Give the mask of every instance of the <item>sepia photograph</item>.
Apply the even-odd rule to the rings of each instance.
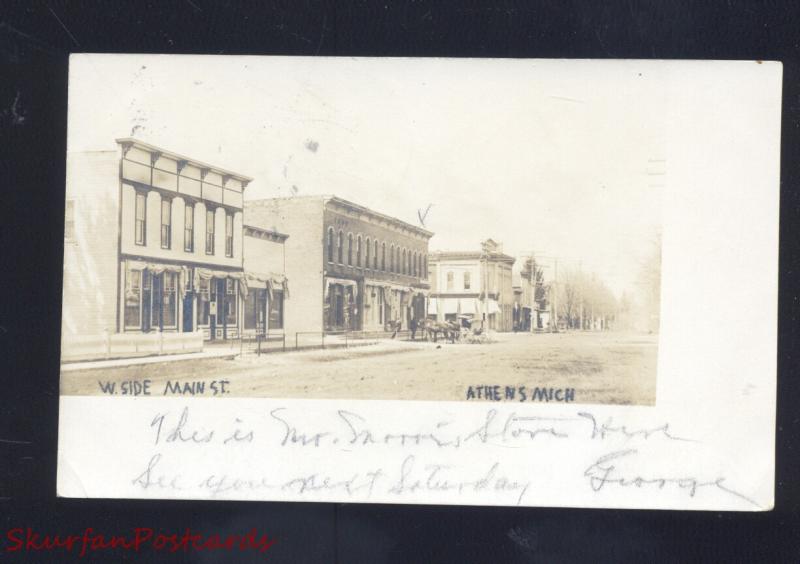
[[[663,114],[658,113],[663,78],[632,63],[574,73],[565,65],[521,60],[497,67],[480,61],[256,58],[190,57],[129,56],[82,56],[71,61],[66,200],[61,383],[62,395],[133,394],[176,395],[208,395],[210,381],[225,394],[245,397],[467,401],[480,400],[653,405],[656,399],[661,267],[661,199],[667,183]]]

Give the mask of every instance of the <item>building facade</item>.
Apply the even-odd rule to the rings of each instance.
[[[242,333],[248,288],[244,257],[243,193],[251,178],[129,138],[117,139],[117,151],[82,152],[68,154],[66,201],[62,350],[65,360],[146,354],[202,349],[203,342],[238,338]],[[251,284],[276,287],[285,283],[283,276],[266,276],[279,261],[268,256],[260,262],[256,251],[249,263]],[[255,249],[264,243],[249,245]]]
[[[242,332],[245,337],[263,336],[268,337],[284,335],[284,314],[286,301],[289,297],[288,281],[284,273],[285,257],[285,243],[289,236],[279,232],[247,223],[244,227],[244,268],[247,293],[242,302]]]
[[[286,275],[292,282],[293,299],[286,311],[285,326],[288,333],[333,333],[351,331],[383,331],[398,325],[407,328],[412,319],[425,318],[428,289],[428,241],[434,233],[334,196],[311,196],[307,197],[278,198],[246,202],[246,212],[248,219],[292,235],[286,242]]]
[[[470,324],[477,322],[492,330],[501,331],[512,331],[514,326],[514,308],[515,298],[512,281],[512,269],[515,259],[503,253],[499,244],[489,239],[482,244],[482,251],[453,251],[435,252],[430,254],[431,290],[431,298],[429,303],[428,316],[439,321],[459,321]]]

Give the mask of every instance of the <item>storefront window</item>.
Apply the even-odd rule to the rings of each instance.
[[[163,272],[164,281],[163,290],[163,298],[162,317],[163,327],[168,328],[172,328],[176,327],[177,313],[177,273],[173,272]]]
[[[244,309],[243,313],[244,329],[249,330],[256,329],[258,317],[259,299],[262,290],[252,289],[248,294],[244,301]]]
[[[228,278],[225,281],[225,321],[226,325],[236,325],[237,314],[236,288],[236,281],[232,279]]]
[[[283,329],[283,315],[284,295],[282,291],[272,291],[272,298],[269,303],[269,329]]]
[[[133,328],[137,329],[141,327],[141,280],[142,272],[138,270],[128,270],[127,275],[125,298],[125,303],[124,322],[126,328]]]
[[[210,321],[210,280],[200,278],[197,297],[198,303],[198,325],[208,325]]]

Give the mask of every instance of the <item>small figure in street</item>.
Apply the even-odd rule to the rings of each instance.
[[[394,324],[394,331],[391,338],[394,339],[398,333],[401,329],[401,320],[397,320]]]
[[[417,320],[416,318],[412,318],[410,321],[410,327],[412,339],[413,342],[415,340],[415,336],[417,329],[418,325]]]

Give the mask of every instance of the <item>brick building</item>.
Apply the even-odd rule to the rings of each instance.
[[[248,201],[244,210],[250,222],[291,235],[285,244],[285,274],[292,282],[292,305],[286,309],[285,327],[286,333],[307,332],[382,331],[398,321],[406,328],[412,318],[422,319],[426,313],[426,297],[429,289],[427,260],[429,240],[434,233],[334,196],[309,196]]]

